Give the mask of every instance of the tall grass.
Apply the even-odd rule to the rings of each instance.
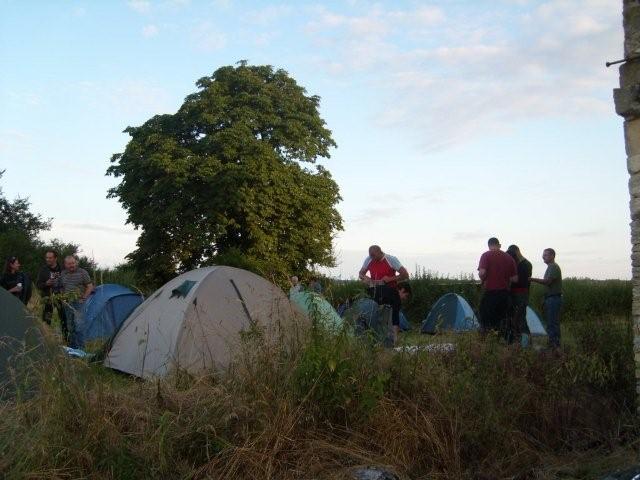
[[[568,278],[563,280],[563,317],[573,319],[608,317],[629,317],[631,313],[632,293],[631,281],[617,280],[597,280]],[[413,292],[413,296],[403,308],[409,319],[414,322],[422,321],[440,296],[450,292],[457,293],[465,298],[477,312],[481,295],[480,283],[471,276],[450,277],[423,270],[412,275],[410,281]],[[327,297],[336,305],[349,298],[364,294],[364,286],[356,280],[348,281],[337,281],[327,279]],[[530,305],[541,314],[544,288],[536,284],[532,284]]]
[[[444,354],[422,352],[415,355],[396,353],[343,334],[331,335],[316,328],[299,344],[267,348],[258,335],[247,336],[233,369],[201,378],[180,375],[154,382],[143,382],[110,372],[99,366],[55,356],[35,369],[31,386],[38,394],[0,406],[0,477],[11,479],[34,478],[177,478],[256,479],[333,478],[349,466],[373,463],[386,465],[411,478],[468,479],[536,478],[548,457],[591,451],[611,451],[638,433],[633,414],[633,366],[630,324],[582,323],[573,333],[576,343],[562,354],[537,353],[503,346],[495,337],[481,343],[475,335],[460,337],[456,352]]]

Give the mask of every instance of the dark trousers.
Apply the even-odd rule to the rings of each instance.
[[[509,304],[509,290],[490,290],[484,292],[480,305],[480,322],[483,334],[491,330],[498,331],[504,331]]]
[[[62,306],[56,306],[55,308],[58,314],[60,321],[61,330],[65,343],[68,343],[69,337],[66,314],[65,308]],[[48,297],[45,301],[43,310],[42,319],[47,325],[51,325],[54,308],[54,304]]]
[[[401,302],[398,290],[387,285],[378,285],[368,289],[368,294],[374,301],[380,305],[390,305],[392,309],[392,324],[395,326],[399,326],[399,315],[401,304]]]
[[[527,291],[522,293],[511,293],[510,298],[509,312],[506,325],[505,338],[508,343],[521,343],[522,335],[523,333],[530,334],[526,320],[526,311],[529,300],[529,295]]]

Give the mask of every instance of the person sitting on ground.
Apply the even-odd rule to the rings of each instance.
[[[32,287],[30,277],[24,272],[20,271],[21,266],[19,260],[16,256],[9,256],[6,260],[2,276],[0,279],[0,285],[17,298],[25,305],[29,302],[32,292]]]
[[[522,334],[530,334],[526,320],[526,313],[529,302],[529,295],[532,272],[532,265],[521,253],[519,247],[515,245],[510,245],[506,252],[516,261],[518,280],[511,284],[510,298],[511,302],[507,328],[507,342],[522,344]]]
[[[87,271],[78,267],[78,260],[73,256],[66,256],[64,262],[65,269],[61,272],[60,280],[62,284],[62,289],[65,295],[69,296],[65,309],[67,324],[69,331],[69,346],[72,348],[84,348],[83,330],[84,326],[81,311],[81,304],[87,299],[95,288]]]
[[[478,271],[484,290],[480,305],[480,314],[481,334],[484,335],[491,330],[504,333],[504,328],[508,311],[510,283],[518,280],[516,263],[512,257],[501,250],[501,245],[497,238],[493,237],[488,240],[489,250],[482,254],[479,262]]]
[[[560,329],[560,313],[563,301],[562,298],[562,273],[560,267],[555,261],[556,253],[553,248],[548,248],[543,251],[542,258],[547,267],[543,278],[532,278],[531,281],[546,286],[545,290],[543,308],[544,317],[547,325],[548,341],[551,348],[556,349],[560,347],[561,332]]]
[[[50,249],[45,252],[45,265],[41,267],[37,277],[36,284],[40,292],[44,302],[42,319],[47,325],[51,325],[54,307],[57,311],[60,321],[61,330],[66,342],[68,340],[68,332],[64,307],[59,303],[54,306],[53,296],[62,292],[62,285],[60,281],[60,277],[62,269],[58,261],[58,253],[54,250]]]
[[[291,277],[290,278],[290,284],[291,286],[289,290],[289,295],[290,297],[294,294],[302,291],[302,285],[299,281],[299,279],[297,276],[293,276]]]
[[[359,279],[367,285],[367,292],[372,299],[380,305],[390,305],[392,309],[393,341],[396,344],[400,329],[399,324],[399,317],[401,302],[401,297],[398,288],[398,283],[408,279],[409,275],[406,269],[396,257],[384,253],[379,245],[372,245],[369,249],[369,254],[365,259],[362,267],[359,272]],[[368,272],[370,276],[366,276]]]

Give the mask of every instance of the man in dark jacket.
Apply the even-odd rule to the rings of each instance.
[[[53,250],[47,250],[45,254],[45,264],[40,270],[37,279],[37,286],[40,291],[43,298],[44,304],[42,320],[50,326],[55,305],[59,317],[63,336],[67,341],[68,333],[65,311],[62,304],[57,304],[53,300],[53,295],[61,293],[62,287],[60,276],[62,270],[58,260],[57,252]]]
[[[522,334],[530,334],[526,320],[526,313],[529,302],[529,295],[532,272],[532,265],[521,253],[519,247],[515,245],[510,245],[506,252],[516,261],[517,267],[518,280],[511,284],[511,304],[510,311],[506,333],[506,340],[510,343],[517,343],[522,344]]]

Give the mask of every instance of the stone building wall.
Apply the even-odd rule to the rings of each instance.
[[[633,301],[632,312],[634,327],[634,351],[636,366],[636,390],[640,397],[640,0],[623,0],[623,23],[625,35],[624,44],[624,58],[629,59],[620,66],[620,88],[614,89],[614,96],[616,112],[624,118],[624,134],[627,159],[627,166],[630,176],[629,182],[630,202],[632,254]]]

